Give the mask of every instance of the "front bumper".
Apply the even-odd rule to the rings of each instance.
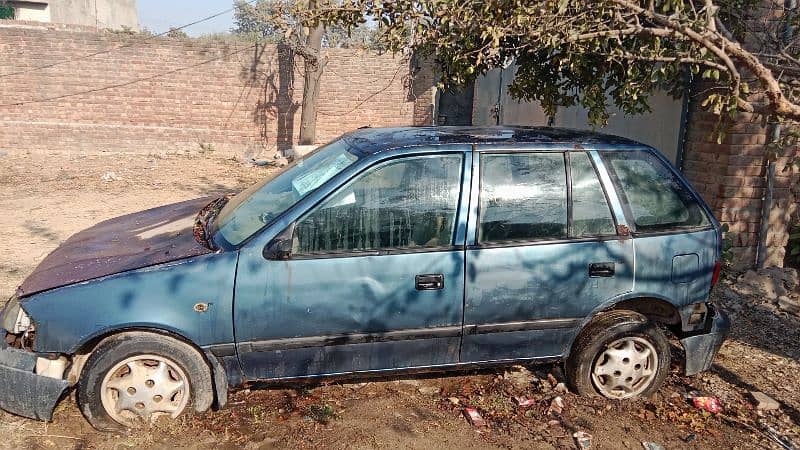
[[[730,329],[730,321],[727,315],[721,310],[713,308],[710,326],[704,333],[686,337],[680,340],[685,352],[685,375],[690,376],[709,369],[711,367],[713,360],[720,348]]]
[[[44,376],[34,373],[37,359],[36,355],[32,353],[4,346],[0,351],[0,408],[11,413],[34,419],[51,421],[55,406],[69,385],[68,381]]]

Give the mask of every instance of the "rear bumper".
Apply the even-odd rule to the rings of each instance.
[[[688,376],[707,370],[711,367],[714,358],[718,352],[728,333],[730,328],[730,321],[727,315],[722,310],[714,309],[710,326],[706,333],[686,337],[680,340],[685,352],[685,374]]]
[[[34,371],[37,358],[35,354],[3,346],[0,350],[0,409],[18,415],[29,418],[48,421],[52,420],[53,411],[57,403],[69,385],[67,381],[35,374]]]

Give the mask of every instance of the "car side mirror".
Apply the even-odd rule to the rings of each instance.
[[[293,237],[295,224],[293,223],[272,239],[264,248],[262,254],[265,259],[270,260],[287,260],[291,258],[291,253],[293,245]]]

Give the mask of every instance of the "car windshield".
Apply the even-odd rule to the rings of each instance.
[[[233,245],[238,245],[269,223],[296,203],[358,159],[344,139],[340,139],[320,148],[292,164],[276,177],[258,183],[240,193],[231,199],[220,212],[215,223],[215,228],[224,240]]]

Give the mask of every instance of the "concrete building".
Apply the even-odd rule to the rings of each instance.
[[[18,20],[79,25],[95,27],[102,29],[124,29],[139,30],[139,24],[136,4],[136,0],[27,0],[23,1],[11,0],[4,1],[0,0],[0,5],[10,6],[13,10],[13,19]]]
[[[480,77],[475,82],[472,96],[470,125],[496,125],[551,126],[592,130],[593,128],[588,120],[588,110],[578,106],[558,109],[554,117],[549,118],[538,102],[519,101],[511,97],[507,87],[515,76],[517,67],[513,65],[505,69],[495,69]],[[650,113],[635,115],[628,115],[614,107],[609,108],[610,118],[607,126],[597,130],[605,133],[618,135],[639,141],[657,148],[673,162],[679,165],[683,148],[683,139],[685,119],[685,98],[675,99],[663,92],[655,92],[648,101],[652,109]]]

